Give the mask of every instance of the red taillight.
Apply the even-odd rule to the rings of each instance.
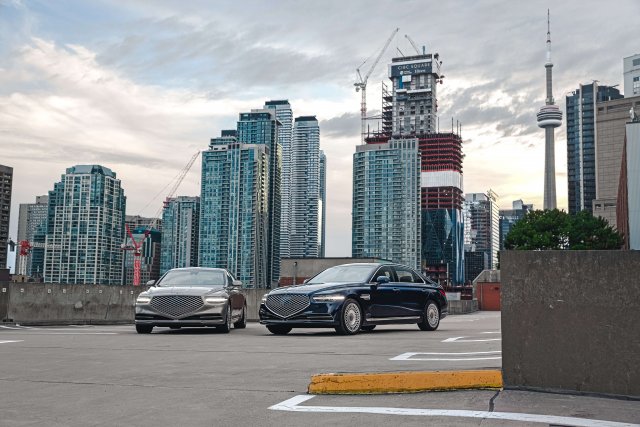
[[[439,289],[440,294],[446,299],[446,291],[445,293],[444,289]]]

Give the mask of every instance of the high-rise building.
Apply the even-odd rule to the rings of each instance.
[[[436,133],[420,136],[419,145],[421,160],[421,209],[422,269],[435,280],[445,285],[458,285],[464,283],[464,228],[462,210],[463,204],[462,139],[458,133]]]
[[[529,212],[534,210],[533,204],[526,204],[521,200],[516,200],[512,202],[512,209],[499,209],[499,228],[500,232],[499,249],[504,251],[504,243],[505,239],[515,224],[519,221]]]
[[[568,210],[571,215],[585,209],[592,213],[592,202],[596,197],[596,167],[597,103],[622,98],[622,96],[617,88],[608,86],[600,86],[594,81],[593,83],[582,85],[566,97],[567,154],[568,204]]]
[[[631,122],[626,124],[626,134],[621,166],[619,192],[617,202],[617,225],[618,231],[624,236],[624,249],[640,250],[640,112],[633,110],[631,112]]]
[[[246,144],[238,141],[230,132],[223,131],[223,137],[211,139],[209,150],[202,153],[200,244],[199,264],[204,267],[227,268],[247,288],[266,288],[270,286],[269,268],[270,256],[269,245],[270,241],[269,216],[270,212],[269,195],[270,183],[269,178],[270,154],[269,145],[261,143]]]
[[[404,139],[392,139],[387,142],[373,143],[358,146],[354,155],[353,180],[352,233],[352,257],[357,258],[379,258],[404,264],[418,269],[420,263],[420,185],[419,176],[420,160],[418,152],[418,141],[415,137]]]
[[[322,234],[322,187],[321,180],[324,174],[321,170],[324,164],[321,160],[320,141],[320,130],[316,116],[303,116],[295,118],[291,156],[289,186],[290,200],[287,202],[289,206],[289,256],[297,258],[320,257],[323,238]]]
[[[160,274],[174,268],[198,266],[199,233],[200,219],[200,197],[178,196],[165,200],[162,214],[162,223],[163,227],[161,237]]]
[[[490,269],[488,253],[484,251],[475,251],[465,250],[464,255],[464,262],[465,284],[471,284],[476,277],[485,270]]]
[[[326,250],[326,205],[327,207],[326,199],[326,175],[327,161],[326,156],[322,150],[320,150],[320,206],[319,211],[321,216],[319,223],[319,241],[320,250],[319,257],[324,258]]]
[[[280,259],[280,247],[281,197],[282,157],[282,149],[278,141],[278,134],[280,123],[277,119],[273,109],[263,109],[261,110],[253,110],[248,113],[241,113],[237,126],[237,140],[243,144],[258,145],[265,145],[268,157],[269,177],[267,182],[268,186],[268,244],[267,287],[276,287],[279,279]]]
[[[291,212],[293,208],[292,203],[291,183],[292,175],[292,157],[293,153],[292,149],[293,135],[293,114],[289,100],[272,100],[265,102],[264,108],[274,111],[275,117],[279,123],[277,139],[282,150],[281,163],[282,161],[280,190],[281,198],[280,244],[280,257],[290,257]]]
[[[636,54],[631,56],[630,56],[623,59],[624,93],[625,97],[640,96],[640,54]]]
[[[393,58],[389,68],[388,76],[391,81],[391,94],[385,89],[383,93],[383,109],[387,114],[383,114],[383,129],[391,129],[391,133],[396,136],[401,135],[412,135],[434,133],[437,128],[437,83],[441,81],[441,77],[439,54],[426,54]]]
[[[470,221],[470,225],[468,228],[470,235],[465,237],[465,241],[470,242],[464,251],[479,252],[485,252],[487,255],[490,269],[497,268],[498,258],[498,252],[500,248],[500,235],[499,218],[498,197],[494,191],[490,190],[485,193],[469,193],[465,195],[464,208],[467,217]]]
[[[19,204],[19,214],[17,242],[27,241],[31,243],[44,243],[46,237],[48,210],[48,195],[36,196],[35,203]],[[24,256],[16,255],[15,273],[38,278],[43,278],[44,262],[44,247],[33,247],[30,251],[29,255]]]
[[[114,172],[107,168],[99,165],[77,165],[67,169],[60,181],[54,184],[54,189],[49,192],[47,228],[44,269],[44,281],[50,283],[119,285],[121,281],[122,252],[121,245],[123,241],[126,199],[120,181]]]
[[[553,65],[551,57],[550,21],[548,12],[547,53],[547,59],[545,64],[546,74],[546,95],[545,106],[542,107],[537,114],[537,122],[539,127],[545,129],[545,161],[543,207],[544,210],[549,210],[556,209],[557,205],[555,174],[555,155],[554,128],[561,126],[562,118],[562,113],[559,108],[555,103],[552,91],[552,71]]]
[[[0,165],[0,270],[8,269],[7,262],[8,254],[9,232],[11,202],[13,173],[13,168],[8,166]]]
[[[597,108],[596,119],[596,141],[595,164],[596,186],[596,198],[592,203],[594,215],[604,218],[613,228],[617,227],[616,212],[621,163],[626,131],[626,124],[629,120],[629,113],[632,108],[636,111],[640,111],[640,96],[617,99],[596,104]]]
[[[400,226],[396,233],[406,236],[401,243],[412,249],[414,238],[419,238],[419,267],[431,277],[444,285],[458,285],[464,282],[464,261],[462,203],[462,142],[459,132],[438,133],[437,100],[437,84],[442,82],[439,54],[423,54],[414,56],[393,58],[389,66],[390,90],[383,83],[382,110],[382,131],[366,137],[366,146],[358,147],[354,160],[353,239],[354,256],[369,256],[394,259],[385,253],[363,252],[360,247],[364,239],[375,249],[375,241]],[[419,184],[418,214],[415,225],[409,216],[399,216],[396,206],[402,206],[401,212],[412,212],[414,177]],[[415,142],[420,163],[413,177],[413,157],[392,152],[412,147]],[[384,181],[392,176],[405,178],[405,186],[395,181]],[[387,206],[375,198],[395,203]],[[366,181],[357,174],[373,177]],[[375,210],[385,206],[390,212]],[[369,221],[362,225],[362,217]],[[383,169],[386,175],[378,174]],[[393,160],[386,161],[385,155]],[[412,251],[405,256],[412,256]]]

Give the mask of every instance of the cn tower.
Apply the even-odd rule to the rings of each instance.
[[[544,191],[543,210],[549,210],[556,209],[555,159],[554,142],[554,129],[562,125],[562,113],[557,105],[555,105],[552,90],[552,72],[553,64],[551,60],[550,18],[549,10],[548,11],[547,53],[547,59],[545,64],[546,74],[546,99],[545,106],[541,107],[537,115],[537,125],[545,130],[545,162]]]

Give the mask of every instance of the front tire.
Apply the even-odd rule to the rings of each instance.
[[[247,308],[245,304],[243,307],[241,319],[234,323],[234,328],[238,329],[242,329],[246,328],[247,322]]]
[[[153,326],[147,325],[137,325],[139,324],[135,325],[137,333],[140,334],[149,334],[152,332],[153,328]]]
[[[229,333],[231,329],[232,324],[231,311],[232,309],[230,303],[229,303],[227,307],[226,314],[225,324],[218,327],[219,330],[223,333]]]
[[[285,325],[266,325],[267,328],[272,334],[277,335],[285,335],[289,333],[292,329],[292,327]]]
[[[341,335],[353,335],[359,332],[362,325],[362,311],[358,303],[353,299],[346,299],[340,311],[339,325],[335,327],[337,333]]]
[[[440,310],[437,304],[434,301],[430,300],[427,303],[423,317],[421,321],[418,325],[419,328],[424,331],[435,331],[439,327],[440,319]]]

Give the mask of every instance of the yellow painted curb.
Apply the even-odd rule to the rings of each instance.
[[[501,371],[493,370],[466,370],[462,371],[428,371],[377,373],[325,374],[314,375],[308,388],[309,394],[367,394],[406,393],[428,391],[457,390],[462,389],[500,389],[503,384]]]

